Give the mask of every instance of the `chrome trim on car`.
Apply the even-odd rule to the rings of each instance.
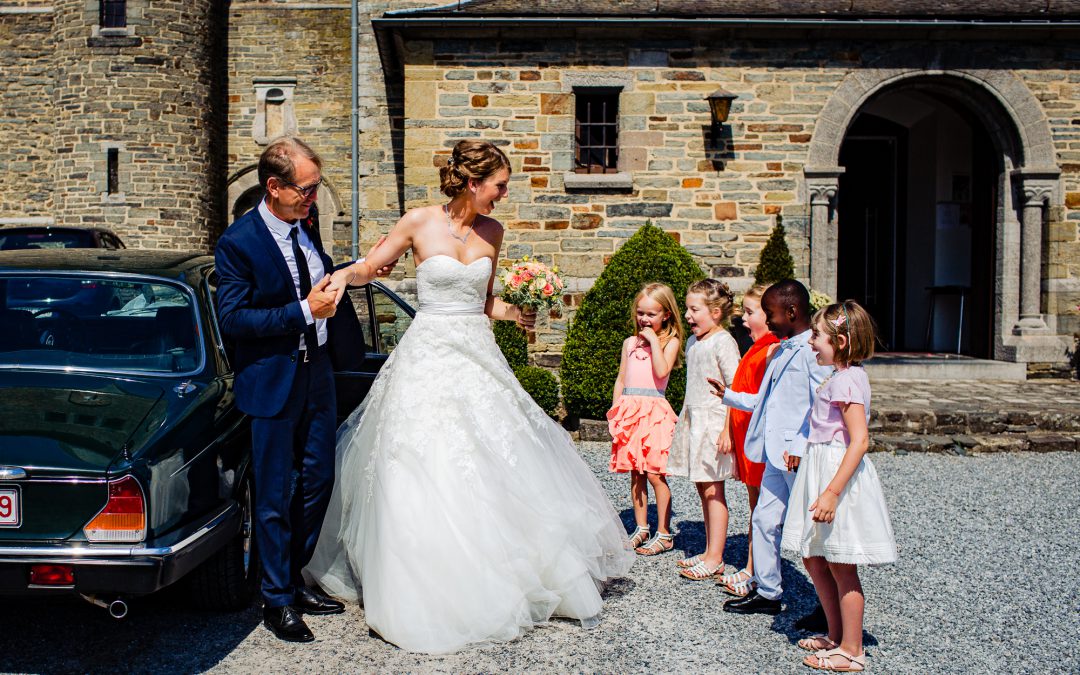
[[[191,545],[209,534],[228,519],[240,507],[236,502],[232,502],[203,526],[184,539],[170,546],[159,547],[98,545],[85,544],[78,546],[45,545],[41,546],[0,546],[0,562],[9,557],[42,557],[71,558],[78,562],[79,558],[163,557],[175,554]]]
[[[8,466],[0,466],[0,480],[22,480],[26,479],[28,475],[25,469],[20,467]]]

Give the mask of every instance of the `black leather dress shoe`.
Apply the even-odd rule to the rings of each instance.
[[[311,642],[315,639],[313,634],[303,620],[302,616],[292,607],[287,605],[280,607],[264,607],[263,613],[264,623],[279,639],[292,642]]]
[[[344,603],[329,597],[314,589],[306,587],[299,587],[295,593],[293,607],[300,612],[311,615],[323,615],[338,614],[344,612]]]
[[[723,609],[726,612],[742,614],[764,614],[777,615],[781,610],[781,604],[780,600],[774,600],[766,598],[758,594],[756,590],[752,590],[746,596],[724,602]]]
[[[812,612],[797,620],[794,625],[798,629],[816,633],[828,633],[828,628],[827,619],[822,607],[819,602]]]

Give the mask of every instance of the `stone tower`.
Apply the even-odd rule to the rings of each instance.
[[[115,230],[130,248],[156,248],[209,250],[223,225],[220,190],[224,169],[225,99],[224,0],[133,0],[117,4],[125,14],[121,19],[103,17],[100,2],[85,0],[55,0],[53,24],[53,214],[57,225],[102,226]]]

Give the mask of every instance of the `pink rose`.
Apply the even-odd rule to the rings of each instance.
[[[545,297],[549,297],[553,295],[555,290],[551,283],[547,283],[543,288],[542,292]]]
[[[510,285],[514,288],[519,288],[522,282],[522,277],[519,275],[513,275],[510,280]]]

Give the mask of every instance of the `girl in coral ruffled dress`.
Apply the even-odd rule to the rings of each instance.
[[[659,282],[645,285],[635,298],[632,311],[636,333],[622,344],[620,368],[613,390],[613,405],[606,415],[613,440],[610,471],[631,474],[631,493],[637,529],[631,535],[631,544],[640,555],[656,555],[674,548],[673,536],[670,531],[671,495],[665,475],[677,417],[664,395],[670,373],[679,363],[683,329],[674,295],[669,287]],[[657,533],[651,538],[647,516],[648,488],[651,484],[656,499],[658,518]]]

